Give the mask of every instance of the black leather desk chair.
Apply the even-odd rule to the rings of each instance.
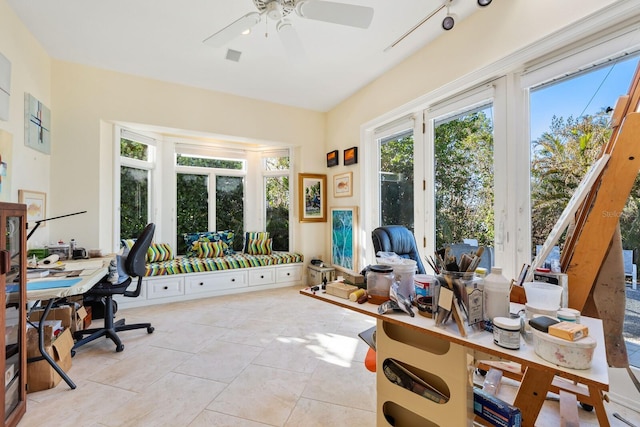
[[[77,341],[74,346],[74,350],[81,346],[98,338],[104,336],[111,339],[116,345],[116,352],[124,351],[124,346],[116,332],[122,331],[146,328],[148,333],[152,333],[154,329],[150,323],[143,323],[126,325],[123,318],[114,323],[114,306],[113,295],[123,295],[127,297],[138,297],[141,290],[142,279],[145,273],[145,263],[146,255],[155,231],[155,224],[151,223],[147,225],[133,246],[124,260],[124,270],[128,276],[125,278],[119,277],[119,283],[112,283],[104,280],[95,285],[86,295],[100,297],[105,304],[104,321],[104,327],[88,329],[74,332],[74,337]],[[135,290],[131,291],[127,290],[132,281],[132,277],[139,277]]]
[[[412,232],[404,226],[400,225],[389,225],[376,228],[372,232],[372,240],[375,254],[380,251],[387,252],[393,252],[402,257],[411,259],[416,261],[418,274],[425,274],[425,270],[419,254],[415,238]]]

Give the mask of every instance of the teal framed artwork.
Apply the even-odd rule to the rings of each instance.
[[[358,252],[357,241],[357,227],[358,214],[357,207],[335,207],[330,209],[331,235],[331,262],[335,269],[351,272],[357,271],[357,256]]]

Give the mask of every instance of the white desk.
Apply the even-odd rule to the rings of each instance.
[[[378,305],[367,303],[361,304],[320,292],[315,293],[302,289],[301,294],[377,318],[377,391],[378,395],[377,410],[378,426],[389,425],[384,416],[385,411],[392,412],[397,421],[404,425],[416,424],[416,415],[441,425],[470,425],[473,419],[473,398],[467,375],[469,360],[500,359],[518,363],[524,368],[524,375],[513,404],[522,411],[523,426],[533,426],[553,380],[557,376],[586,385],[593,394],[609,390],[609,382],[603,331],[601,320],[583,316],[580,321],[589,327],[589,333],[597,342],[590,370],[580,370],[565,368],[546,361],[535,354],[533,345],[522,341],[520,350],[510,350],[494,345],[492,333],[482,332],[463,338],[452,321],[444,326],[435,326],[435,320],[418,315],[411,317],[405,313],[378,314]],[[445,404],[437,404],[389,382],[384,375],[381,364],[387,357],[410,364],[445,384],[450,393],[450,400]]]
[[[27,281],[27,301],[34,301],[48,300],[47,304],[38,327],[39,349],[41,355],[65,381],[71,389],[75,389],[76,385],[62,369],[57,364],[46,351],[44,344],[44,332],[43,334],[44,323],[55,301],[67,297],[86,293],[108,273],[108,264],[111,258],[95,258],[97,259],[71,261],[65,262],[65,271],[83,270],[80,276],[76,277],[79,281],[71,286],[61,287],[55,287],[56,282],[60,283],[70,279],[62,277],[36,279]],[[29,289],[30,283],[32,286],[45,284],[53,286],[45,289]]]

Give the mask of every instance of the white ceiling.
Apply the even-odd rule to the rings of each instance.
[[[26,0],[7,0],[16,13],[49,54],[56,59],[202,88],[319,111],[327,111],[435,38],[447,34],[440,26],[447,9],[439,12],[395,47],[385,52],[386,48],[447,0],[336,0],[332,1],[373,7],[375,12],[371,26],[366,30],[302,18],[294,14],[290,18],[305,48],[306,62],[286,55],[275,28],[275,22],[263,18],[250,35],[239,37],[223,48],[214,48],[203,43],[204,39],[247,13],[257,11],[252,0]],[[458,16],[457,24],[469,14],[482,11],[475,0],[452,0],[450,11]],[[227,47],[242,52],[239,63],[226,60]]]

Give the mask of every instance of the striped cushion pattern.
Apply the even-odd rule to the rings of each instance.
[[[226,247],[228,245],[221,241],[209,242],[199,241],[194,243],[194,249],[196,250],[198,258],[212,258],[224,256]]]
[[[263,238],[265,239],[250,239],[247,248],[247,254],[252,255],[268,255],[272,253],[272,239]]]
[[[165,243],[153,243],[148,247],[146,258],[147,262],[152,262],[165,261],[170,260],[174,258],[173,250],[169,244]]]
[[[254,240],[259,240],[268,239],[269,237],[269,232],[246,232],[245,235],[243,245],[243,252],[245,253],[249,253],[250,247],[250,242]]]
[[[269,255],[251,255],[240,253],[219,257],[210,258],[190,257],[186,257],[159,262],[147,263],[145,276],[154,276],[178,274],[201,272],[236,269],[295,263],[300,263],[304,261],[303,255],[291,252],[273,252]]]

